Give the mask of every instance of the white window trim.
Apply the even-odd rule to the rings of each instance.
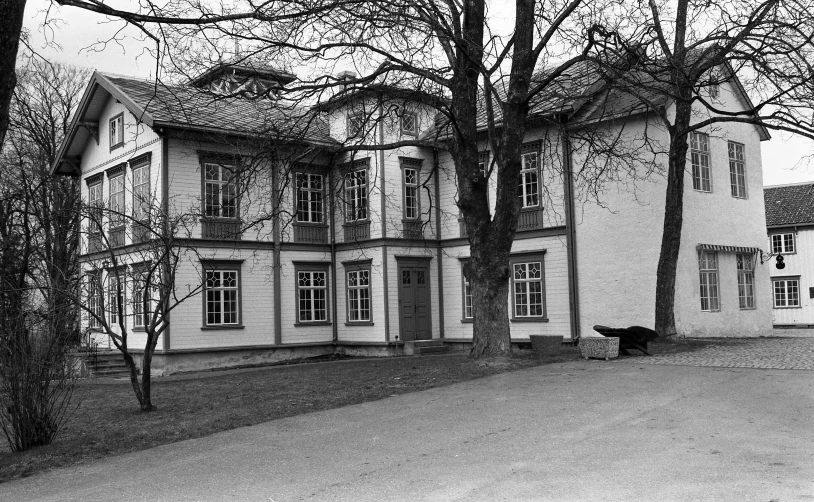
[[[210,218],[239,219],[239,208],[237,188],[237,164],[226,163],[203,159],[201,163],[203,171],[203,181],[204,217]],[[210,185],[213,189],[213,193],[217,193],[216,197],[212,197],[213,201],[217,199],[217,205],[212,207],[217,210],[210,214],[209,196],[207,198],[207,189]],[[210,166],[217,168],[217,179],[208,179]],[[229,196],[227,190],[231,187],[234,193],[230,200],[230,204],[224,204],[225,196]],[[224,179],[224,172],[233,174],[229,179]],[[233,215],[224,215],[225,212],[233,212]]]
[[[547,309],[545,275],[545,253],[530,253],[510,256],[510,291],[509,298],[512,318],[511,322],[548,322]],[[541,314],[537,315],[518,315],[517,295],[516,286],[517,283],[527,284],[536,283],[540,283],[540,293],[541,297],[540,301]],[[539,263],[539,278],[517,280],[515,277],[517,265],[529,265],[535,263]],[[526,287],[523,293],[527,299],[529,312],[531,311],[531,297],[533,293],[530,291],[530,287]]]
[[[692,132],[690,138],[690,156],[692,170],[693,190],[706,193],[712,193],[712,182],[711,163],[709,135],[698,132]],[[708,185],[706,188],[704,185],[705,180]]]
[[[209,327],[221,327],[240,326],[241,320],[241,279],[239,267],[210,267],[206,266],[204,273],[204,326]],[[234,302],[235,306],[234,310],[229,313],[234,315],[235,322],[224,322],[226,315],[226,292],[235,292]],[[217,303],[220,307],[220,322],[210,322],[210,312],[209,307],[210,303]],[[233,274],[234,274],[236,284],[233,286],[223,286],[223,278],[224,274]],[[210,273],[219,275],[219,285],[215,287],[208,287]],[[210,302],[210,292],[221,292],[220,299],[214,302]]]
[[[739,310],[752,310],[756,308],[755,293],[755,278],[754,274],[755,268],[755,255],[747,253],[736,253],[736,263],[738,282]]]
[[[419,121],[418,114],[414,112],[405,112],[399,117],[400,131],[401,135],[406,136],[417,136],[419,132]],[[406,117],[411,117],[413,120],[413,129],[411,130],[404,127]]]
[[[528,151],[521,154],[521,161],[520,184],[519,189],[521,200],[521,209],[531,209],[540,207],[540,154],[536,151]],[[534,167],[528,167],[532,158],[534,163]],[[528,198],[533,198],[534,202],[530,204]],[[529,179],[533,174],[534,180]]]
[[[407,166],[403,166],[402,170],[403,192],[403,218],[406,220],[416,220],[420,219],[420,171],[417,167]],[[413,182],[408,181],[408,172],[413,172]],[[412,198],[414,205],[410,206],[409,201]],[[409,214],[412,208],[413,214]]]
[[[116,115],[109,120],[109,149],[112,150],[120,147],[124,145],[124,114],[123,112]]]
[[[323,224],[325,218],[324,195],[324,175],[304,172],[295,172],[295,189],[296,219],[297,223],[319,224]],[[301,211],[300,204],[304,199],[306,202],[305,219],[301,219]],[[318,177],[319,183],[319,189],[311,188],[311,180]],[[313,202],[318,202],[319,208],[318,212],[313,209]],[[305,180],[305,186],[300,186],[300,179]],[[303,194],[306,195],[305,199],[301,198]]]
[[[295,282],[296,310],[295,325],[303,325],[326,324],[330,324],[330,294],[329,283],[330,279],[329,268],[328,264],[297,264],[295,261]],[[301,274],[310,274],[312,284],[315,274],[322,274],[324,279],[322,286],[300,286],[300,280]],[[311,307],[307,310],[303,309],[301,303],[303,299],[303,292],[311,291],[310,299]],[[323,291],[323,309],[317,309],[315,305],[315,291]],[[312,319],[304,319],[304,312],[310,312]],[[325,316],[322,318],[317,318],[316,313],[320,313]]]
[[[706,312],[719,312],[721,309],[719,268],[718,253],[711,251],[700,251],[699,256],[699,295],[701,302],[701,311]],[[704,268],[704,256],[711,256],[714,260],[714,268]],[[707,295],[704,295],[704,288],[707,287]],[[705,261],[709,262],[709,258]]]
[[[729,141],[728,146],[731,191],[732,197],[746,199],[747,197],[747,184],[745,158],[745,144]],[[737,171],[740,167],[740,172]]]
[[[796,308],[801,308],[800,289],[800,277],[784,277],[782,278],[772,278],[772,286],[773,308],[777,309]],[[793,282],[796,290],[796,304],[790,304],[789,287]],[[778,305],[778,300],[777,289],[779,284],[782,284],[782,292],[784,296],[785,305]]]
[[[370,324],[372,320],[372,304],[370,264],[363,266],[358,266],[346,267],[347,324]],[[363,309],[363,294],[366,295],[367,309]],[[352,292],[355,293],[355,297],[356,307],[353,306]],[[352,285],[352,276],[356,277],[355,285]],[[366,284],[362,284],[360,279],[364,276]]]
[[[344,181],[345,201],[345,221],[349,223],[364,221],[369,220],[369,210],[368,167],[356,168],[349,172]],[[359,182],[360,172],[363,177],[364,182]]]
[[[795,241],[795,236],[794,232],[787,232],[785,233],[776,233],[770,235],[770,241],[772,253],[777,254],[796,254]],[[775,251],[775,237],[779,237],[780,251]]]

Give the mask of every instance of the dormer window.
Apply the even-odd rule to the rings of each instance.
[[[124,142],[123,113],[120,113],[109,120],[109,140],[111,150],[123,146]]]
[[[348,115],[347,120],[347,136],[348,138],[360,136],[363,132],[364,118],[360,113],[355,115]]]
[[[401,124],[401,134],[403,135],[416,136],[418,133],[418,118],[416,113],[406,113],[401,116],[400,122]]]

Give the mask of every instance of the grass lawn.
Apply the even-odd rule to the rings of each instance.
[[[433,388],[513,370],[554,362],[579,359],[578,349],[566,346],[558,357],[517,356],[505,364],[490,364],[471,360],[462,353],[419,357],[355,358],[309,364],[291,364],[249,369],[191,373],[153,379],[153,401],[159,410],[149,413],[140,413],[129,380],[102,378],[81,381],[75,394],[76,411],[52,445],[21,453],[10,453],[4,439],[0,447],[0,482],[57,467],[81,463],[111,455],[125,453],[290,416],[381,399],[389,396]]]
[[[149,413],[140,413],[129,380],[100,378],[81,381],[75,394],[76,411],[52,445],[21,453],[10,453],[4,440],[0,447],[0,482],[61,466],[79,464],[110,455],[125,453],[290,416],[386,398],[393,395],[418,391],[528,367],[580,359],[579,348],[564,346],[560,354],[552,357],[539,357],[527,352],[504,363],[487,363],[471,360],[462,353],[419,357],[353,358],[309,364],[288,364],[260,368],[192,373],[153,379],[153,401],[159,410]],[[705,344],[684,342],[677,344],[654,344],[651,353],[663,353],[692,350]]]

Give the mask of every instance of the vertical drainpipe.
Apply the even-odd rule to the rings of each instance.
[[[338,336],[337,299],[337,273],[336,268],[337,264],[336,255],[335,218],[335,199],[334,176],[334,158],[332,154],[330,158],[328,166],[328,174],[329,198],[330,208],[328,212],[330,216],[329,230],[330,234],[330,244],[331,266],[332,276],[331,280],[332,288],[332,313],[333,317],[332,330],[332,336],[333,344],[337,346],[338,340]]]
[[[567,131],[563,130],[563,160],[565,179],[564,187],[566,219],[566,230],[567,262],[569,285],[570,320],[572,340],[576,341],[579,337],[580,328],[578,284],[578,269],[575,227],[575,204],[573,189],[573,159],[570,140]]]
[[[162,209],[165,219],[168,218],[169,212],[169,140],[165,130],[159,130],[158,132],[161,138],[161,171],[162,193]],[[163,339],[162,348],[166,351],[170,349],[170,330],[171,326],[168,325],[163,334]],[[168,312],[166,317],[170,317]]]
[[[384,307],[385,343],[390,341],[389,297],[389,287],[387,271],[388,269],[388,247],[385,240],[382,249],[383,279],[384,285],[383,289],[384,303]],[[385,186],[385,176],[384,169],[385,155],[384,150],[379,150],[379,174],[381,209],[381,218],[382,240],[386,239],[387,235],[386,206],[386,198],[384,190]],[[382,98],[380,95],[378,109],[379,118],[378,122],[379,138],[379,145],[384,145],[384,120],[383,111]]]
[[[278,172],[279,164],[276,160],[271,162],[272,176],[272,195],[273,237],[274,244],[273,251],[273,281],[274,307],[274,345],[282,345],[282,319],[281,276],[281,242],[280,219],[280,207],[281,201],[279,179],[280,173]]]
[[[436,203],[435,220],[435,230],[438,276],[438,281],[439,321],[439,338],[443,339],[445,331],[444,322],[444,293],[443,274],[442,259],[443,255],[441,241],[441,223],[440,200],[440,188],[439,183],[440,177],[439,168],[438,151],[434,147],[433,152],[434,188]]]

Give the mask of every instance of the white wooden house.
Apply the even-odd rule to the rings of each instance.
[[[470,251],[457,209],[455,172],[448,151],[419,146],[337,153],[341,145],[356,141],[381,144],[438,133],[432,112],[403,100],[392,106],[380,106],[389,93],[384,87],[329,101],[309,110],[298,109],[268,92],[296,78],[287,73],[222,64],[185,86],[166,87],[128,77],[94,73],[55,166],[56,172],[82,177],[82,198],[137,211],[128,194],[148,191],[172,211],[199,213],[189,233],[197,252],[179,272],[179,283],[196,287],[206,282],[201,294],[182,303],[171,313],[170,328],[161,338],[154,362],[157,373],[256,363],[290,357],[330,353],[397,354],[424,340],[463,349],[471,342],[473,311],[464,267]],[[547,120],[551,115],[589,118],[597,111],[575,97],[540,102],[533,110],[523,155],[521,182],[522,211],[511,257],[511,340],[524,344],[532,334],[557,334],[569,341],[588,334],[594,324],[652,326],[656,270],[662,225],[665,184],[660,174],[610,177],[597,186],[603,206],[582,200],[585,189],[579,176],[583,152],[562,127]],[[737,336],[762,334],[772,327],[768,270],[758,259],[765,239],[760,142],[768,138],[766,131],[746,124],[726,124],[695,135],[685,196],[685,214],[676,290],[676,320],[679,333],[688,336]],[[605,126],[642,132],[649,111],[608,95],[604,105],[625,109]],[[255,168],[250,188],[241,197],[234,197],[230,170],[251,162]],[[733,108],[746,106],[743,90],[734,80],[718,89],[719,104]],[[236,91],[272,95],[262,100],[237,97],[214,100],[211,94]],[[122,256],[139,244],[129,235],[115,236]],[[300,153],[286,168],[263,145],[269,150]],[[140,310],[127,301],[129,326],[138,332]],[[593,76],[583,65],[572,78],[586,88]],[[83,259],[89,264],[99,251],[89,237]],[[485,142],[481,147],[485,167],[492,156]],[[654,134],[653,141],[666,141],[666,131]]]
[[[768,251],[775,256],[771,261],[771,276],[773,319],[774,326],[780,328],[814,328],[814,183],[793,184],[795,185],[772,186],[764,188],[764,195],[766,210],[766,225],[769,239]],[[776,265],[778,257],[782,257],[784,268],[778,269]]]

